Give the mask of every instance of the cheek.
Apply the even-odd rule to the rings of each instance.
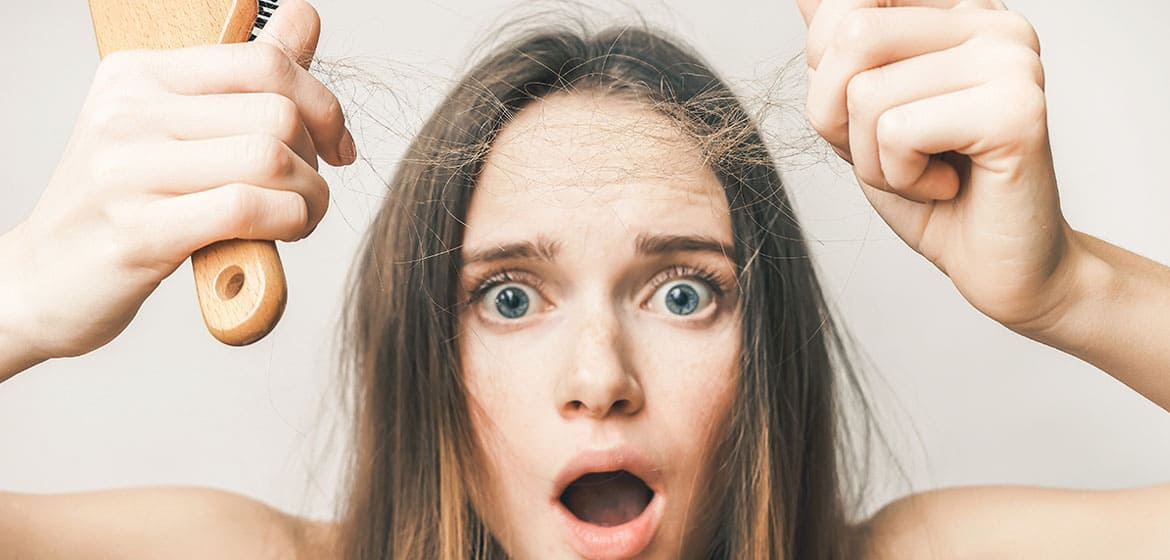
[[[503,335],[465,324],[459,339],[461,370],[466,390],[473,435],[480,452],[478,463],[472,469],[484,475],[478,482],[483,495],[475,499],[476,509],[493,533],[503,540],[508,540],[509,517],[522,512],[528,507],[515,490],[522,487],[527,466],[533,466],[532,447],[525,442],[544,440],[541,436],[550,426],[548,415],[543,410],[552,408],[542,396],[548,390],[541,385],[542,379],[548,377],[546,354],[552,350],[548,341],[538,340],[540,333],[517,333]]]
[[[493,353],[478,334],[464,326],[460,331],[460,365],[465,387],[473,436],[478,449],[475,464],[471,465],[470,472],[481,473],[481,478],[473,483],[479,487],[471,498],[474,508],[493,534],[499,535],[501,528],[508,526],[503,521],[507,510],[502,489],[507,486],[499,477],[508,470],[497,467],[506,462],[505,454],[500,444],[502,436],[508,433],[506,418],[501,418],[500,412],[510,409],[508,392],[501,390],[506,380],[502,380],[500,372],[492,368]]]
[[[468,395],[468,401],[481,442],[490,447],[498,443],[498,438],[508,434],[516,434],[537,426],[537,412],[551,407],[548,397],[550,380],[555,372],[548,368],[559,349],[550,335],[551,329],[533,329],[512,333],[498,333],[472,324],[461,329],[460,342],[462,373]],[[474,322],[464,321],[465,325]]]
[[[639,345],[647,350],[642,360],[643,366],[640,376],[652,410],[662,412],[656,420],[672,424],[686,424],[689,429],[681,433],[706,434],[713,423],[718,423],[725,414],[738,383],[740,348],[740,329],[737,321],[729,320],[708,330],[694,331],[659,327],[645,329]]]
[[[494,465],[501,461],[501,441],[508,433],[513,433],[516,427],[511,424],[516,420],[509,412],[519,409],[524,398],[516,389],[525,385],[516,383],[523,374],[508,357],[510,353],[501,351],[496,340],[472,327],[464,327],[460,332],[461,369],[467,393],[467,403],[477,444],[484,453],[488,464],[476,466],[485,468],[494,480]]]
[[[720,499],[729,480],[719,475],[719,466],[726,458],[720,452],[739,385],[741,328],[736,322],[724,329],[692,333],[677,331],[656,333],[662,337],[670,337],[672,345],[660,340],[652,347],[655,357],[645,361],[654,365],[642,376],[648,395],[647,403],[656,443],[668,451],[672,463],[668,483],[672,490],[673,499],[669,501],[662,532],[663,542],[681,543],[679,549],[668,552],[667,556],[683,558],[682,551],[703,549],[717,530],[722,517]]]

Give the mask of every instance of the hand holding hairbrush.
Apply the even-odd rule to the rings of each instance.
[[[30,362],[84,354],[109,342],[126,328],[148,296],[192,254],[204,315],[215,337],[230,344],[244,344],[262,337],[279,317],[284,300],[284,281],[272,240],[294,241],[305,237],[323,217],[329,202],[328,185],[318,172],[318,157],[335,166],[352,163],[356,155],[336,97],[304,68],[315,49],[320,26],[315,10],[302,0],[283,0],[275,13],[260,10],[261,5],[217,0],[159,2],[140,0],[93,0],[92,7],[102,58],[67,145],[42,196],[28,218],[0,237],[0,308],[8,325],[20,325],[19,338]],[[264,28],[254,42],[184,46],[198,41],[247,40],[258,15]]]
[[[277,7],[275,1],[221,0],[211,1],[91,0],[91,12],[101,56],[127,49],[171,49],[208,44],[237,43],[256,39],[278,47],[286,55],[306,68],[315,48],[319,29],[315,12],[304,2],[284,1],[290,6],[281,11],[285,23],[281,34],[262,32]],[[285,278],[274,242],[266,239],[225,239],[200,248],[191,255],[199,302],[207,328],[219,340],[230,345],[245,345],[260,339],[272,329],[281,316],[286,300]],[[257,68],[241,68],[239,88],[244,92],[260,91],[243,83],[251,74],[279,69],[281,62],[263,61]],[[271,144],[261,144],[252,150],[271,156],[259,165],[278,167],[289,159]],[[315,169],[317,156],[313,139],[301,137],[297,153]],[[268,99],[269,107],[256,107],[283,118],[282,112],[292,112],[291,103]],[[325,115],[333,121],[320,123],[318,135],[336,134],[336,130],[326,130],[330,124],[336,129],[341,122],[338,114]],[[298,118],[285,118],[278,126],[292,127]]]

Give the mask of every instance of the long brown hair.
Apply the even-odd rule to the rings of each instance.
[[[500,46],[467,72],[423,126],[396,170],[387,199],[369,230],[354,268],[343,331],[345,366],[352,382],[356,442],[341,526],[341,548],[346,559],[500,558],[505,556],[472,507],[480,456],[471,427],[469,405],[459,367],[457,312],[463,221],[483,162],[495,136],[524,105],[549,93],[586,90],[637,99],[663,112],[694,138],[724,186],[730,208],[739,272],[743,338],[737,399],[722,438],[712,449],[727,485],[720,506],[720,528],[706,555],[711,558],[757,559],[844,559],[854,556],[850,518],[856,505],[849,484],[850,464],[840,389],[859,387],[827,308],[806,244],[772,157],[753,119],[730,88],[696,54],[662,34],[642,27],[602,30],[545,27]]]

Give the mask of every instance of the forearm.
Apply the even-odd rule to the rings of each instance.
[[[1075,277],[1065,305],[1050,324],[1019,330],[1022,334],[1081,358],[1110,374],[1163,408],[1170,411],[1170,268],[1083,233],[1075,232],[1073,243],[1078,247],[1073,252]]]
[[[28,341],[23,329],[28,327],[24,325],[23,300],[19,281],[22,271],[15,250],[14,236],[18,235],[17,229],[0,236],[0,383],[22,371],[44,361]]]

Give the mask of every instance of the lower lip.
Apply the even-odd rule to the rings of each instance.
[[[571,513],[559,500],[554,500],[555,507],[560,513],[571,536],[570,542],[579,555],[592,560],[616,560],[630,558],[638,554],[647,546],[654,535],[661,519],[664,502],[661,494],[655,493],[652,499],[637,517],[621,525],[605,527],[584,522]]]

